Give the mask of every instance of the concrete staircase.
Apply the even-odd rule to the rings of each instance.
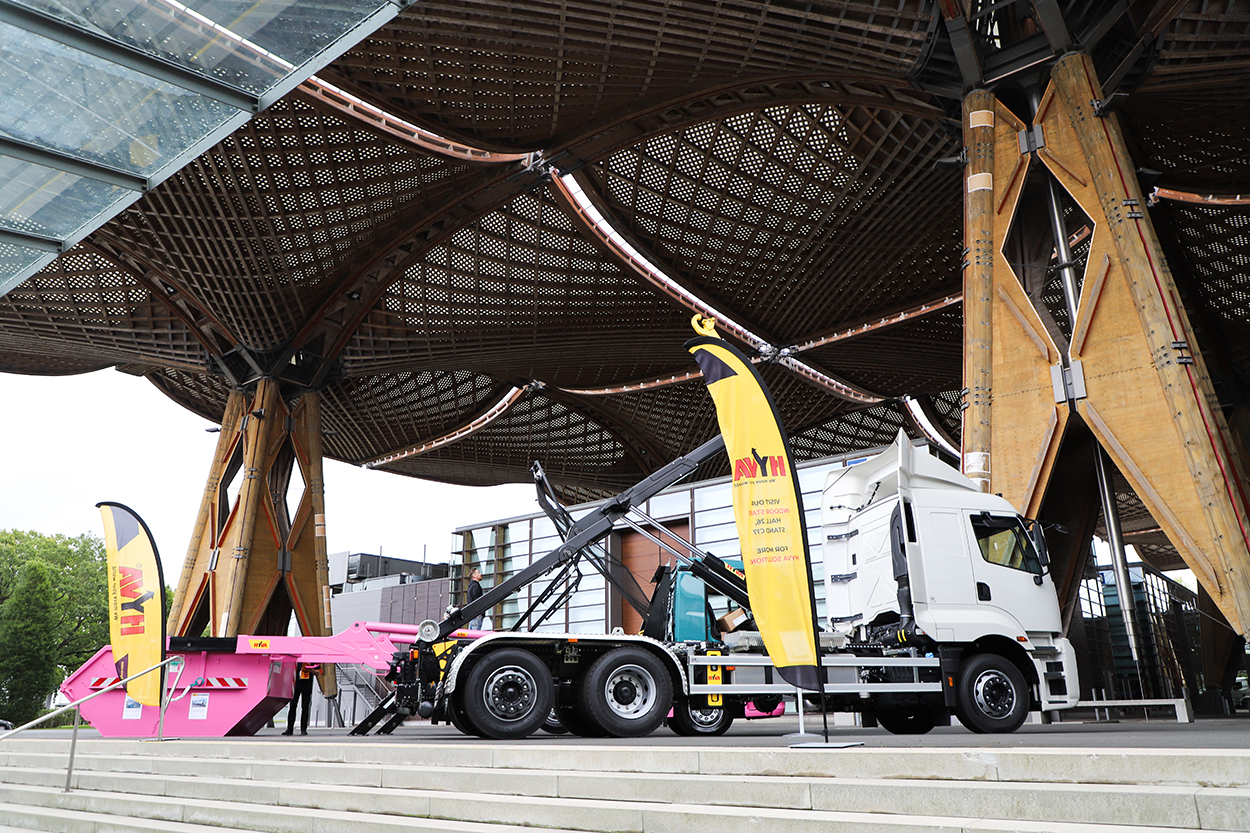
[[[280,833],[377,833],[416,830],[462,833],[513,833],[523,828],[594,833],[819,833],[913,831],[1051,831],[1055,833],[1118,833],[1129,830],[1250,830],[1250,750],[834,749],[537,745],[533,743],[371,743],[364,739],[290,743],[262,740],[166,741],[79,740],[72,792],[64,793],[68,740],[39,739],[36,735],[0,742],[0,833],[22,830],[104,833],[115,831],[270,831]]]

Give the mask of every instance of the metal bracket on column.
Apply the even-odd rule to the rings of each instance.
[[[283,573],[289,573],[292,569],[292,555],[290,551],[286,549],[281,549],[278,553],[278,570]]]
[[[1041,124],[1037,124],[1018,132],[1018,142],[1020,154],[1024,155],[1036,152],[1046,146],[1044,130]]]
[[[1052,385],[1055,404],[1082,399],[1087,397],[1082,365],[1082,361],[1072,361],[1069,367],[1058,364],[1051,366]]]

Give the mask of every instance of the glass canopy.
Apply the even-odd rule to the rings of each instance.
[[[0,295],[7,293],[141,196],[381,26],[414,0],[217,0],[184,3],[169,0],[0,0]]]

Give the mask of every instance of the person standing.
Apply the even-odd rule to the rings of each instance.
[[[468,587],[467,600],[467,604],[471,604],[483,595],[483,591],[480,584],[482,574],[475,566],[470,573],[470,579]],[[468,626],[470,630],[481,630],[484,618],[482,613],[472,618]]]
[[[321,671],[320,663],[297,663],[294,694],[290,702],[287,717],[287,726],[282,735],[292,735],[294,730],[296,715],[302,700],[302,710],[300,726],[300,735],[307,735],[307,729],[310,718],[310,709],[312,686],[315,675]]]

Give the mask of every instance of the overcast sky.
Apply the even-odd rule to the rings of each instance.
[[[205,431],[215,426],[164,396],[147,380],[110,370],[67,377],[41,377],[0,374],[0,433],[4,448],[0,464],[0,529],[30,530],[74,536],[87,532],[103,538],[102,518],[95,504],[105,500],[126,504],[145,520],[157,542],[167,583],[176,586],[219,434]],[[520,484],[486,488],[448,486],[329,461],[324,462],[328,551],[380,552],[391,557],[448,561],[455,528],[538,511],[533,485]]]

